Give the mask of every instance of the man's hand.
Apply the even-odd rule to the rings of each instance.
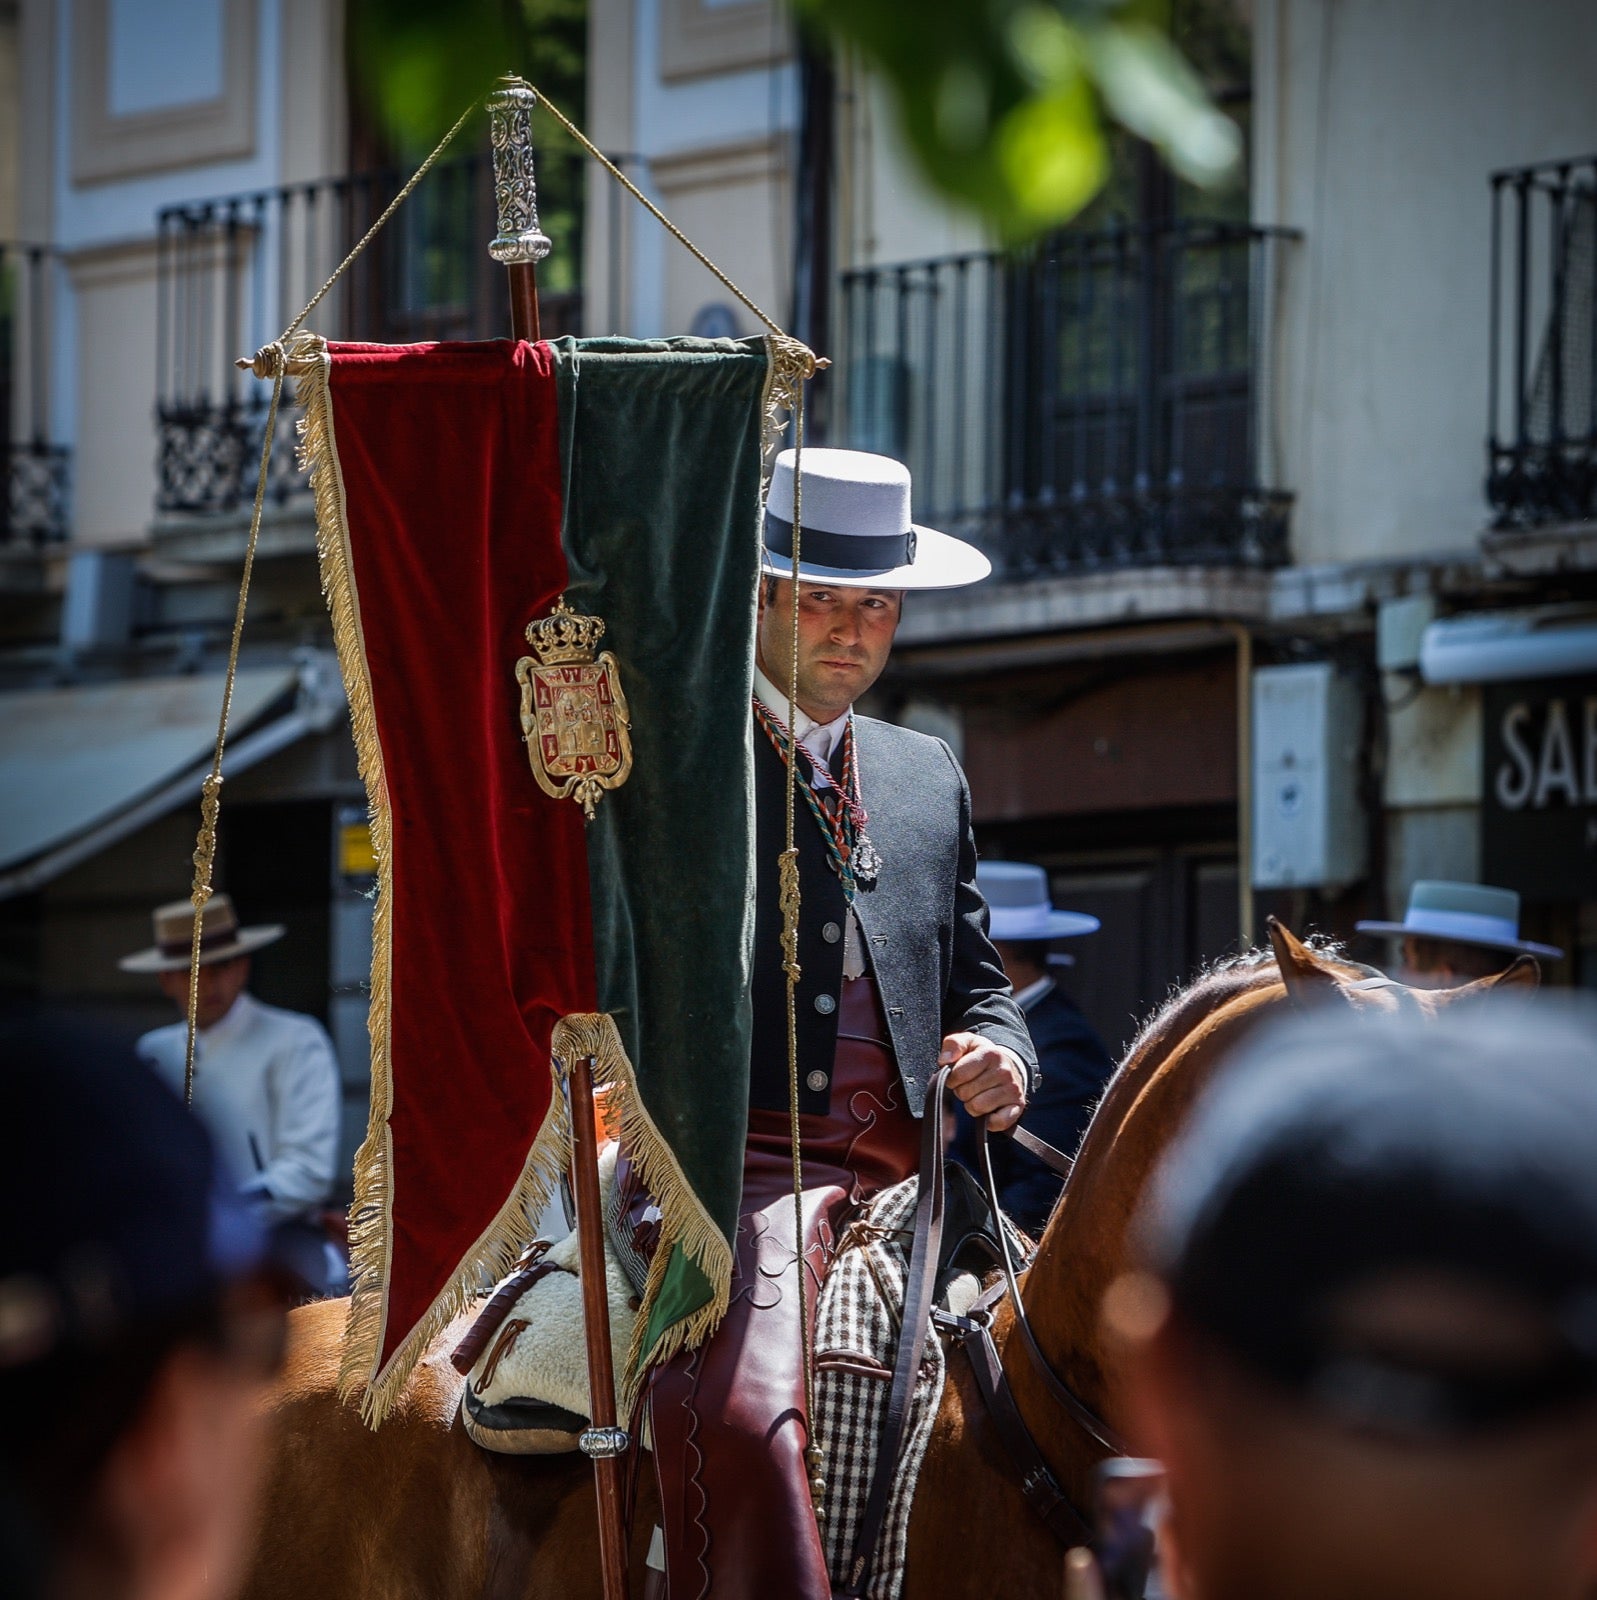
[[[1010,1051],[970,1032],[956,1032],[944,1037],[938,1063],[953,1067],[948,1082],[972,1117],[986,1117],[989,1130],[998,1133],[1018,1123],[1026,1103],[1026,1078],[1020,1063]]]

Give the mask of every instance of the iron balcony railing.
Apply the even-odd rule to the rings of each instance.
[[[52,440],[50,409],[51,318],[59,263],[54,252],[45,246],[0,242],[0,436],[5,448],[5,488],[0,500],[0,549],[11,550],[42,547],[65,539],[68,533],[71,452]]]
[[[158,508],[167,514],[234,512],[252,498],[268,401],[267,387],[235,369],[233,361],[278,335],[378,217],[408,175],[384,170],[166,208],[158,215]],[[435,168],[314,311],[309,325],[326,336],[396,343],[504,337],[510,320],[504,272],[485,251],[496,230],[491,160],[475,155]],[[538,161],[540,218],[555,248],[539,271],[541,326],[545,338],[578,331],[580,325],[584,157],[549,153]],[[293,418],[284,406],[269,493],[279,502],[305,491],[292,451]]]
[[[1597,156],[1501,171],[1492,175],[1491,295],[1487,496],[1500,529],[1597,519]]]
[[[1170,564],[1270,565],[1285,560],[1290,496],[1276,481],[1266,445],[1273,310],[1285,232],[1227,223],[1184,222],[1066,233],[1019,255],[975,254],[850,272],[842,279],[844,367],[836,437],[907,461],[924,520],[974,539],[1009,576]]]

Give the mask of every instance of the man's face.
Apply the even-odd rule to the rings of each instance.
[[[240,956],[227,961],[204,964],[199,967],[197,1026],[202,1029],[211,1027],[225,1016],[248,983],[250,972],[250,957]],[[185,968],[158,973],[161,990],[177,1007],[185,1019],[188,1013],[189,993],[189,971]]]
[[[1427,989],[1453,988],[1507,967],[1513,958],[1505,954],[1499,961],[1493,952],[1483,952],[1482,948],[1434,938],[1419,940],[1411,936],[1402,941],[1402,980],[1411,987]]]
[[[760,668],[781,691],[793,684],[797,706],[818,722],[830,722],[840,715],[875,683],[885,666],[902,610],[902,590],[837,587],[801,582],[799,586],[798,651],[795,675],[792,644],[792,584],[787,579],[761,584],[756,656]]]

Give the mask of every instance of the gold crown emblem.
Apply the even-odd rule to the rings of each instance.
[[[562,596],[548,616],[527,624],[524,635],[542,665],[592,661],[598,643],[606,631],[606,625],[602,618],[575,613]]]

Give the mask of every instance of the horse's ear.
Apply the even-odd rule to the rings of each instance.
[[[1451,989],[1435,991],[1436,1004],[1452,1003],[1458,1000],[1482,995],[1499,987],[1537,989],[1541,980],[1541,969],[1536,959],[1528,954],[1520,954],[1510,966],[1503,971]]]
[[[1267,920],[1268,933],[1279,971],[1289,997],[1294,1003],[1303,1004],[1328,997],[1340,987],[1335,973],[1323,966],[1315,952],[1272,915]]]

